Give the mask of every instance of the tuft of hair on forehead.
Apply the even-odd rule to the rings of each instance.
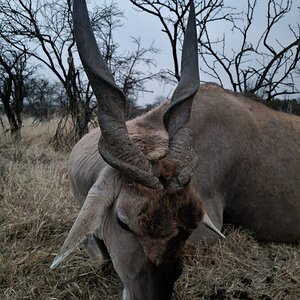
[[[176,166],[174,162],[170,160],[165,159],[160,161],[159,162],[160,177],[167,181],[171,180],[174,175],[176,171]]]
[[[165,191],[161,192],[157,192],[151,195],[148,200],[141,204],[137,219],[139,227],[143,234],[153,238],[164,238],[176,235],[179,230],[184,230],[190,232],[196,228],[203,217],[204,213],[201,200],[199,196],[192,187],[192,186],[189,182],[182,190],[171,193]]]
[[[171,160],[165,159],[161,159],[163,160],[158,160],[152,161],[152,171],[155,177],[159,178],[160,182],[166,187],[169,181],[171,181],[171,180],[176,173],[177,167],[176,169],[176,164]]]

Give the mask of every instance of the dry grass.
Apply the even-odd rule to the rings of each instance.
[[[70,259],[55,270],[50,271],[49,266],[72,224],[77,212],[77,207],[73,202],[68,183],[66,169],[67,153],[55,152],[48,143],[54,129],[54,123],[43,124],[36,127],[27,121],[23,130],[23,140],[17,143],[11,142],[9,137],[1,134],[0,139],[0,292],[0,299],[119,299],[122,287],[120,282],[110,264],[93,266],[82,252],[75,253]],[[175,300],[196,299],[300,299],[300,246],[265,244],[258,244],[248,233],[235,231],[228,228],[226,241],[208,249],[190,246],[186,251],[184,274],[175,286]]]

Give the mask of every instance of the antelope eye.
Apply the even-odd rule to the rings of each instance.
[[[127,224],[120,220],[120,219],[117,215],[117,221],[120,227],[125,230],[127,231],[131,231],[131,230]]]

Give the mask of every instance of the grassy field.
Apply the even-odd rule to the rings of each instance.
[[[120,299],[122,285],[109,262],[98,265],[90,263],[83,252],[78,251],[59,267],[50,271],[49,266],[63,242],[78,212],[78,208],[72,198],[69,186],[66,166],[69,153],[54,151],[49,142],[55,127],[55,121],[35,126],[28,119],[22,131],[23,139],[19,142],[12,142],[9,136],[1,132],[0,139],[0,299],[109,299]],[[259,299],[263,300],[276,299],[300,299],[300,246],[268,244],[259,244],[247,233],[226,228],[227,239],[218,245],[206,249],[202,247],[190,246],[186,247],[184,274],[176,284],[174,295],[175,300],[202,299]]]

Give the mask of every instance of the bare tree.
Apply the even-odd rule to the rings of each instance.
[[[205,31],[205,39],[199,39],[203,57],[208,70],[209,75],[223,85],[226,81],[230,83],[232,89],[236,91],[256,94],[268,100],[281,95],[287,95],[299,93],[294,81],[295,69],[300,60],[300,23],[292,25],[288,23],[289,14],[295,5],[292,0],[285,0],[279,1],[273,0],[263,3],[258,0],[247,0],[247,10],[241,15],[243,19],[233,22],[232,31],[238,35],[239,46],[234,49],[230,49],[226,44],[226,35],[224,34],[222,40],[212,41],[206,26]],[[258,10],[262,5],[266,5],[266,27],[258,34],[258,38],[256,42],[252,41],[250,36],[255,27],[255,17]],[[276,33],[278,26],[285,26],[287,35],[291,37],[289,43],[281,42]]]
[[[10,127],[10,132],[14,138],[19,138],[22,125],[22,118],[21,114],[22,112],[24,99],[26,95],[26,85],[25,83],[29,76],[31,76],[34,70],[33,67],[28,66],[28,59],[29,57],[25,50],[20,52],[9,49],[2,47],[0,50],[0,98],[3,104],[4,110],[8,120]]]
[[[202,61],[201,68],[202,73],[206,73],[210,78],[223,86],[230,85],[234,91],[254,93],[269,99],[282,95],[294,94],[299,92],[295,84],[295,67],[299,66],[300,54],[300,24],[288,24],[289,15],[293,9],[298,9],[294,0],[268,0],[267,2],[258,0],[247,0],[246,12],[238,12],[230,7],[226,7],[223,0],[196,0],[198,24],[198,39]],[[155,16],[161,22],[163,29],[170,41],[174,64],[174,76],[179,79],[178,64],[178,47],[181,43],[182,35],[185,29],[185,18],[188,1],[180,0],[173,1],[129,0],[142,11]],[[261,4],[266,6],[266,27],[259,33],[256,43],[251,41],[251,32],[255,26],[257,12]],[[276,30],[279,26],[286,26],[287,32],[290,36],[291,41],[287,44],[280,41],[278,37],[274,39],[270,36],[276,36]],[[225,28],[231,27],[230,33],[223,32],[219,38],[213,39],[210,31],[212,25],[220,29],[220,33]],[[234,39],[239,42],[234,49],[228,42],[227,37],[233,32],[239,37]]]
[[[182,45],[182,41],[185,30],[185,19],[187,15],[190,0],[175,0],[177,1],[169,0],[158,1],[148,0],[130,0],[130,2],[140,10],[152,15],[158,19],[162,26],[164,32],[165,32],[170,43],[173,61],[174,70],[169,70],[170,75],[171,74],[178,80],[180,79],[179,60],[179,52]],[[197,11],[197,16],[201,16],[199,24],[200,28],[199,35],[199,39],[203,36],[205,28],[207,24],[221,20],[226,20],[232,23],[232,20],[235,16],[234,10],[230,7],[226,7],[223,0],[206,0],[204,1],[196,1]]]
[[[143,47],[140,38],[131,37],[132,43],[132,50],[121,52],[117,43],[114,38],[114,32],[123,25],[122,22],[123,14],[118,8],[117,4],[113,2],[109,6],[95,7],[91,16],[91,22],[102,54],[104,59],[112,72],[116,82],[123,92],[128,100],[125,115],[125,117],[130,118],[136,113],[131,113],[136,110],[135,104],[140,92],[152,92],[146,88],[145,84],[149,81],[156,80],[167,82],[171,80],[170,76],[163,70],[159,70],[158,72],[152,72],[151,67],[156,67],[154,58],[152,57],[160,51],[152,44],[147,47]]]
[[[59,3],[55,1],[29,0],[1,0],[0,16],[2,20],[2,29],[0,36],[5,42],[18,51],[22,51],[25,43],[28,52],[32,58],[50,70],[59,81],[65,89],[68,101],[67,109],[63,113],[63,119],[70,120],[69,115],[71,115],[74,141],[78,140],[88,129],[89,115],[88,102],[91,97],[91,93],[90,89],[84,90],[80,88],[81,83],[79,73],[75,68],[73,54],[74,42],[72,30],[71,5],[70,1]],[[57,142],[61,142],[63,129],[59,126],[56,133],[56,138]],[[59,124],[60,125],[66,123],[67,121]]]
[[[3,27],[0,35],[5,42],[16,49],[21,50],[23,44],[27,44],[28,52],[32,57],[42,65],[48,68],[65,89],[68,101],[62,112],[62,118],[58,126],[55,137],[56,143],[66,145],[65,137],[71,138],[72,143],[81,138],[88,130],[89,123],[93,121],[93,110],[95,106],[92,91],[81,68],[76,66],[77,59],[76,48],[74,41],[71,11],[71,0],[64,2],[59,2],[52,0],[0,0],[0,16]],[[114,2],[109,5],[105,4],[101,7],[95,7],[91,15],[92,23],[97,34],[100,47],[105,58],[126,94],[132,97],[140,90],[145,91],[145,82],[156,78],[161,75],[136,70],[142,64],[148,64],[152,63],[148,57],[158,51],[152,46],[143,49],[139,40],[135,40],[136,49],[130,52],[122,54],[118,54],[118,46],[113,37],[114,30],[121,26],[122,13]],[[67,133],[66,128],[73,128],[73,134]],[[71,126],[65,126],[71,121]]]
[[[26,91],[27,89],[26,97],[23,109],[24,113],[34,117],[34,122],[41,122],[50,118],[59,113],[59,109],[67,105],[67,101],[65,92],[63,86],[57,82],[49,79],[44,76],[35,76],[29,78],[26,82]]]

